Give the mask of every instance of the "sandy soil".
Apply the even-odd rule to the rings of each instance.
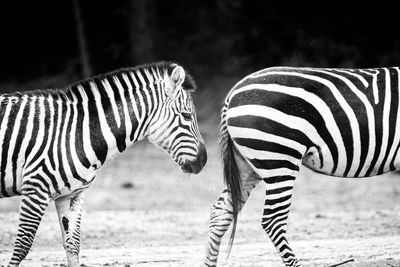
[[[177,166],[165,155],[145,144],[136,150],[131,150],[111,164],[107,165],[99,175],[95,185],[87,191],[85,211],[82,226],[82,244],[81,261],[83,266],[200,266],[203,257],[208,228],[208,211],[222,189],[222,180],[215,146],[210,147],[208,164],[200,175],[190,177],[179,173]],[[288,238],[297,256],[302,260],[303,266],[328,266],[349,260],[353,261],[341,266],[400,266],[400,175],[394,174],[368,179],[341,179],[322,176],[302,168],[301,176],[297,179],[292,209],[289,219]],[[260,223],[264,199],[264,187],[261,183],[254,191],[240,216],[237,235],[231,256],[225,266],[226,243],[221,246],[220,266],[245,267],[283,266],[277,252],[262,230]],[[52,204],[42,221],[31,252],[21,266],[65,266],[66,259],[64,254],[56,212]],[[18,215],[18,198],[0,199],[0,266],[5,265],[11,256]]]
[[[203,257],[205,239],[207,232],[207,214],[203,212],[168,212],[154,211],[150,212],[126,211],[96,211],[86,213],[83,226],[82,266],[199,266]],[[380,212],[334,213],[311,213],[304,216],[294,213],[290,221],[289,238],[294,249],[304,266],[327,266],[351,259],[355,260],[343,266],[400,266],[400,227],[397,212],[386,210]],[[281,266],[281,260],[259,225],[259,217],[250,212],[241,216],[236,241],[227,266]],[[65,258],[61,243],[55,212],[50,212],[45,218],[37,236],[34,247],[22,266],[64,266]],[[11,253],[13,232],[17,213],[1,214],[2,228],[0,236],[0,263],[5,265]],[[221,267],[225,261],[226,252],[224,244],[220,259]]]

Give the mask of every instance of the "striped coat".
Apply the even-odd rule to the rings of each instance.
[[[209,244],[205,265],[214,267],[217,261],[220,240],[232,221],[236,224],[237,214],[256,185],[262,180],[266,183],[266,197],[262,225],[280,254],[286,266],[300,266],[286,238],[287,221],[295,178],[301,163],[317,172],[340,177],[369,177],[400,169],[400,94],[399,90],[400,72],[399,68],[358,69],[334,69],[277,67],[265,69],[249,75],[235,85],[227,96],[221,115],[220,138],[221,152],[224,164],[224,175],[227,187],[211,210]]]
[[[67,252],[68,266],[79,266],[78,260],[80,239],[80,217],[82,209],[83,192],[93,181],[99,168],[107,161],[120,154],[137,141],[147,138],[157,146],[165,150],[184,172],[199,173],[206,162],[206,153],[205,146],[199,131],[191,93],[196,89],[195,83],[182,67],[174,63],[162,62],[124,69],[90,78],[61,89],[31,91],[0,96],[0,197],[22,195],[18,232],[13,255],[8,266],[18,266],[29,250],[42,217],[50,201],[54,198],[57,209],[64,238],[64,246]]]

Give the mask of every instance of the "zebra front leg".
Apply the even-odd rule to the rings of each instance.
[[[295,177],[294,175],[288,175],[286,176],[278,176],[264,179],[267,185],[265,205],[262,220],[262,226],[278,251],[282,259],[286,266],[295,267],[300,266],[298,260],[290,247],[286,237],[287,225],[287,220],[290,209],[293,188]]]
[[[80,237],[80,227],[81,217],[83,206],[83,193],[81,192],[73,197],[62,198],[60,199],[56,199],[55,202],[56,207],[62,232],[63,240],[63,245],[67,255],[68,267],[75,267],[79,266]]]
[[[44,214],[47,208],[50,201],[50,198],[48,194],[43,192],[37,192],[33,193],[23,194],[20,206],[19,215],[19,221],[18,230],[13,253],[11,260],[8,265],[8,267],[14,267],[19,266],[20,262],[25,258],[29,251],[31,247],[36,233],[39,225]]]
[[[212,267],[216,266],[221,242],[223,236],[230,226],[233,220],[232,201],[230,192],[226,187],[222,192],[216,203],[212,207],[210,213],[209,229],[207,249],[206,253],[205,266]],[[242,187],[242,205],[239,207],[242,208],[250,195],[251,192],[261,180],[261,179],[251,168],[245,160],[235,152],[235,160],[239,171]]]

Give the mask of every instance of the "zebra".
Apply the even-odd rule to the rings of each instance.
[[[288,242],[287,235],[287,219],[289,214],[294,183],[301,164],[317,172],[331,176],[352,178],[371,177],[400,169],[400,94],[399,90],[400,78],[400,71],[398,67],[367,69],[281,67],[270,67],[248,75],[236,84],[227,95],[221,113],[219,142],[226,187],[211,209],[210,214],[208,242],[204,266],[216,266],[221,241],[224,234],[233,222],[233,227],[228,245],[229,253],[234,238],[238,214],[253,190],[260,181],[264,181],[266,186],[266,195],[261,225],[276,248],[286,266],[301,266]]]
[[[80,227],[84,190],[92,184],[99,169],[108,161],[120,154],[133,144],[146,138],[152,143],[166,151],[185,173],[199,173],[208,160],[205,145],[199,130],[193,100],[191,95],[196,89],[195,82],[182,66],[172,62],[157,62],[129,68],[124,68],[89,78],[60,89],[37,90],[0,95],[0,197],[21,196],[18,229],[12,256],[8,266],[18,266],[28,253],[33,242],[36,231],[50,201],[54,200],[63,236],[63,245],[67,255],[68,266],[73,267],[79,266],[80,235]]]

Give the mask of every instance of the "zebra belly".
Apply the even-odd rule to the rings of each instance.
[[[238,150],[246,159],[254,171],[263,178],[288,175],[296,175],[299,165],[301,164],[319,173],[331,176],[348,178],[353,177],[358,178],[376,176],[391,171],[399,170],[400,163],[398,159],[394,165],[395,169],[391,169],[390,163],[388,163],[382,167],[378,165],[373,168],[371,167],[371,162],[365,162],[365,168],[359,168],[361,169],[370,170],[369,175],[362,174],[354,175],[350,175],[350,171],[346,173],[346,167],[347,161],[339,161],[336,163],[333,161],[328,147],[320,147],[312,146],[307,151],[305,147],[300,146],[296,147],[293,141],[293,148],[297,148],[299,153],[304,156],[301,158],[297,158],[276,149],[272,151],[265,148],[264,150],[258,149],[254,149],[254,147],[246,146],[243,140],[243,136],[248,134],[249,129],[238,129],[234,127],[229,127],[230,134],[234,141],[235,146]],[[254,131],[247,140],[248,143],[252,143],[259,138],[258,132]],[[281,164],[275,168],[270,167],[279,161]]]
[[[61,168],[60,165],[52,167],[48,158],[41,157],[37,160],[28,165],[24,165],[24,162],[16,161],[17,165],[22,167],[13,168],[10,160],[4,168],[0,167],[2,176],[0,176],[0,198],[21,195],[22,191],[22,186],[27,181],[33,182],[42,186],[39,187],[50,189],[49,194],[54,198],[66,196],[82,190],[90,186],[94,180],[97,169],[96,167],[84,168],[75,169],[76,173],[74,175],[66,164]],[[60,169],[63,170],[61,175]],[[27,186],[34,190],[31,186]]]
[[[307,167],[317,172],[332,176],[342,177],[357,178],[369,177],[381,175],[388,172],[400,170],[400,158],[397,154],[393,158],[385,157],[381,160],[377,159],[373,160],[360,161],[355,158],[349,160],[343,155],[335,162],[333,161],[328,147],[317,147],[313,146],[307,151],[302,159],[302,164]]]
[[[15,173],[11,172],[6,172],[0,178],[0,198],[5,197],[10,197],[18,195],[22,194],[21,193],[21,185],[20,174],[22,170],[15,170]]]
[[[25,171],[22,176],[22,184],[24,184],[25,180],[36,180],[42,181],[49,186],[50,194],[53,199],[61,197],[64,197],[87,188],[91,185],[95,178],[96,169],[92,167],[88,168],[83,168],[77,169],[75,174],[72,173],[69,166],[65,164],[61,168],[61,165],[57,165],[54,169],[47,158],[42,164],[31,167],[27,166],[26,169],[28,169],[30,173],[26,174]]]
[[[57,179],[61,181],[58,184],[63,185],[59,190],[59,192],[54,191],[52,195],[53,198],[56,198],[68,196],[76,193],[82,191],[90,186],[93,182],[95,178],[95,172],[90,172],[92,173],[88,173],[86,177],[84,177],[85,182],[80,181],[72,177],[69,177],[69,186],[66,186],[60,177]]]

